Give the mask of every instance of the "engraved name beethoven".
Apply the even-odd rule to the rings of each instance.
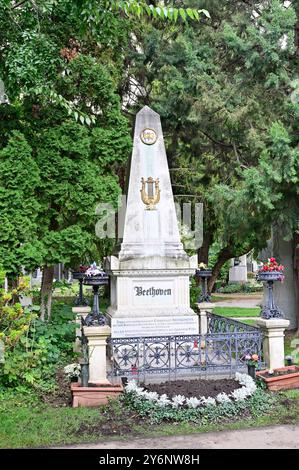
[[[152,296],[150,297],[160,296],[171,295],[171,289],[166,289],[156,288],[152,287],[144,290],[142,286],[136,286],[135,288],[134,286],[136,296]]]

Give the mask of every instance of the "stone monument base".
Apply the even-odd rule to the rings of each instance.
[[[177,316],[171,315],[173,316],[163,316],[159,317],[155,316],[149,316],[145,317],[137,316],[131,316],[112,318],[110,316],[111,328],[111,338],[128,338],[139,337],[162,336],[190,335],[199,333],[199,324],[197,315],[191,315]]]
[[[197,314],[190,307],[189,293],[190,285],[189,277],[194,274],[196,263],[196,258],[175,258],[147,257],[122,261],[114,255],[106,259],[106,271],[110,274],[111,284],[111,304],[107,311],[108,320],[112,330],[111,337],[119,337],[158,336],[186,334],[198,334],[199,330]]]

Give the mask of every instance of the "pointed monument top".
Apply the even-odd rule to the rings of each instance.
[[[156,116],[160,117],[158,113],[153,110],[153,109],[146,105],[137,113],[136,117],[142,114],[152,114]]]

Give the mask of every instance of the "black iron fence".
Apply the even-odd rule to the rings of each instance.
[[[223,317],[223,316],[211,313],[207,313],[208,325],[208,333],[237,333],[256,332],[260,332],[260,328],[255,326],[246,324],[240,321],[229,318]]]
[[[261,359],[262,351],[262,336],[259,329],[251,326],[215,315],[209,315],[208,330],[207,335],[187,335],[126,338],[110,338],[109,347],[112,363],[111,375],[118,376],[125,376],[133,378],[145,377],[155,374],[174,376],[181,374],[192,375],[226,373],[231,375],[237,371],[246,370],[246,364],[245,355],[250,354],[258,354]]]

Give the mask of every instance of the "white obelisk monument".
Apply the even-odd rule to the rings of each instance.
[[[198,334],[198,315],[190,308],[189,287],[189,277],[195,273],[197,265],[197,256],[189,257],[184,250],[180,238],[168,165],[159,115],[146,105],[136,116],[133,151],[131,161],[123,239],[118,255],[107,258],[105,269],[111,277],[111,304],[107,311],[112,330],[112,337],[160,336],[165,335]]]

